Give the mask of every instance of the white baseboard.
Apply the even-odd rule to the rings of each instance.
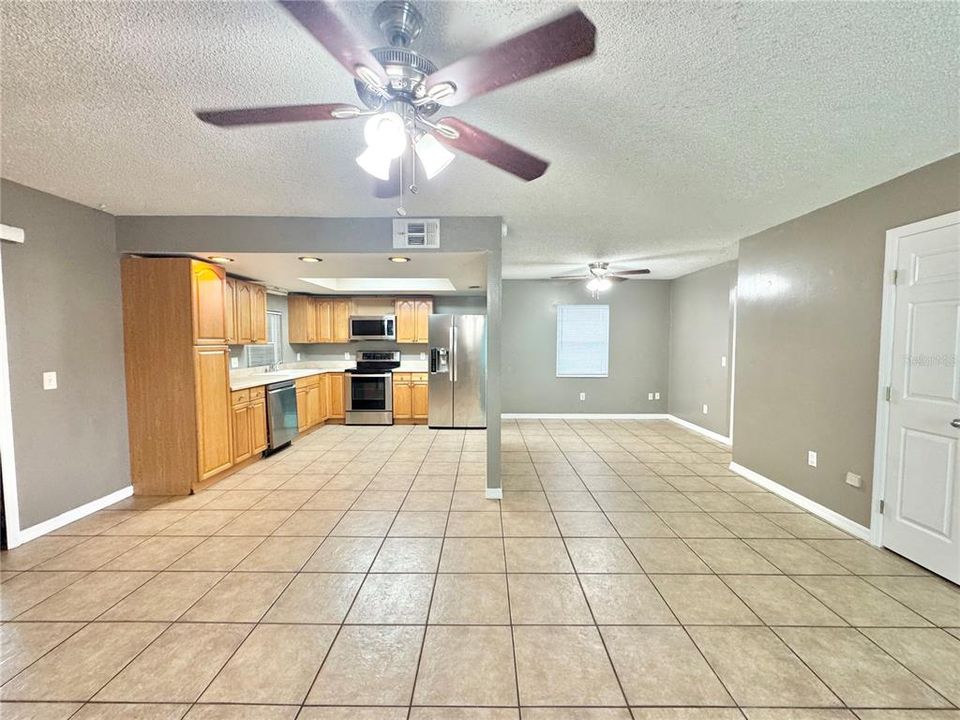
[[[870,530],[856,522],[750,469],[731,461],[729,469],[742,477],[775,494],[795,504],[834,526],[864,541],[870,542]]]
[[[728,437],[702,427],[691,422],[673,415],[667,417],[673,422],[683,427],[727,446],[732,446],[732,439]]]
[[[129,497],[133,495],[133,486],[129,485],[108,495],[92,501],[42,522],[25,529],[21,529],[19,533],[19,542],[24,543],[51,532]]]
[[[669,415],[662,413],[502,413],[501,418],[505,420],[516,419],[559,419],[582,420],[644,420],[669,419]]]
[[[502,500],[503,496],[503,492],[502,488],[485,488],[485,495],[486,499]]]

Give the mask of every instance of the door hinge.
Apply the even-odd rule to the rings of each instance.
[[[895,269],[892,273],[892,282],[895,286],[897,284],[899,275],[899,271]]]
[[[883,514],[885,509],[885,502],[882,498],[879,502],[879,510],[880,514]]]
[[[892,389],[889,385],[885,387],[884,392],[884,397],[885,401],[889,402],[891,401],[892,393]]]

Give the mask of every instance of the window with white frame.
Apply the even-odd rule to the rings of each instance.
[[[609,343],[609,305],[558,305],[557,310],[557,348],[556,377],[608,377]]]

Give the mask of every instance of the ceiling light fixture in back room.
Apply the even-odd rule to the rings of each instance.
[[[456,157],[447,147],[469,154],[529,182],[543,175],[550,163],[452,116],[430,119],[443,107],[456,106],[478,96],[594,54],[596,30],[591,21],[576,7],[551,21],[438,69],[431,61],[410,47],[423,28],[423,16],[409,0],[386,0],[376,8],[373,18],[389,45],[369,50],[340,16],[331,0],[279,0],[278,4],[288,11],[353,77],[357,93],[365,108],[342,103],[297,105],[198,111],[197,117],[207,123],[221,127],[366,118],[363,135],[366,147],[356,158],[358,165],[380,182],[374,193],[379,197],[400,197],[398,214],[404,215],[403,200],[404,189],[416,194],[417,158],[428,180],[444,170]],[[404,182],[404,163],[409,163],[409,183]]]

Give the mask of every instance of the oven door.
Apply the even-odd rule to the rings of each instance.
[[[396,323],[395,316],[354,316],[350,318],[350,340],[381,340],[396,341]]]
[[[388,372],[369,374],[349,373],[349,390],[346,397],[348,411],[392,412],[392,374]]]

